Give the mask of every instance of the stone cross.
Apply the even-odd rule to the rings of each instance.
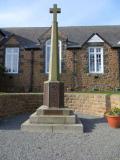
[[[52,9],[51,7],[50,9],[50,13],[53,13],[53,21],[52,25],[51,40],[51,44],[50,59],[49,74],[49,81],[59,81],[59,76],[60,78],[59,73],[59,56],[58,41],[58,29],[57,14],[60,13],[61,13],[61,9],[59,8],[57,8],[57,4],[54,4]]]
[[[61,9],[59,8],[57,8],[57,4],[54,4],[52,9],[51,7],[50,9],[50,13],[53,13],[53,21],[56,21],[57,23],[57,13],[61,13]]]

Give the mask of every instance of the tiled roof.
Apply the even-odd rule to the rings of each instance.
[[[80,47],[88,40],[91,35],[96,33],[99,35],[107,42],[113,47],[120,47],[120,26],[118,25],[114,26],[75,26],[63,27],[59,27],[59,32],[67,37],[69,44],[68,42],[69,47]],[[42,35],[50,28],[46,27],[21,27],[19,28],[2,28],[1,31],[6,35],[9,37],[11,34],[15,34],[23,47],[33,48],[37,48],[39,43],[38,38]]]

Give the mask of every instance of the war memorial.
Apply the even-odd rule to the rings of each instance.
[[[27,121],[22,124],[21,128],[25,131],[36,131],[41,132],[45,131],[50,132],[56,132],[60,133],[69,132],[78,132],[82,133],[83,131],[83,126],[81,122],[77,117],[72,110],[64,106],[64,83],[60,81],[59,76],[59,62],[58,43],[58,29],[57,14],[61,12],[61,8],[57,8],[57,4],[54,4],[53,8],[51,8],[49,12],[53,14],[53,18],[51,36],[51,51],[50,58],[49,75],[49,80],[44,82],[44,90],[43,101],[43,105],[38,108],[35,113],[33,113]]]

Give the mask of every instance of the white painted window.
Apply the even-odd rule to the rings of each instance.
[[[103,59],[103,48],[101,47],[90,47],[88,48],[89,56],[89,73],[103,73],[104,72]]]
[[[6,48],[5,51],[5,64],[6,72],[9,73],[15,74],[18,73],[19,58],[19,48],[15,47],[14,48],[10,47],[8,48]]]
[[[50,56],[51,42],[50,38],[49,40],[46,41],[45,52],[45,73],[49,73],[49,68]],[[58,43],[59,55],[59,62],[60,74],[61,72],[62,68],[61,70],[61,65],[62,51],[62,43],[59,39]]]

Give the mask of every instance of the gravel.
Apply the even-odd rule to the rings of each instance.
[[[29,115],[20,115],[0,120],[0,160],[120,160],[120,129],[113,129],[109,127],[104,118],[93,117],[80,115],[82,121],[84,125],[84,134],[78,135],[77,133],[75,134],[64,134],[34,133],[24,132],[20,130],[20,127],[21,123],[28,119]]]

